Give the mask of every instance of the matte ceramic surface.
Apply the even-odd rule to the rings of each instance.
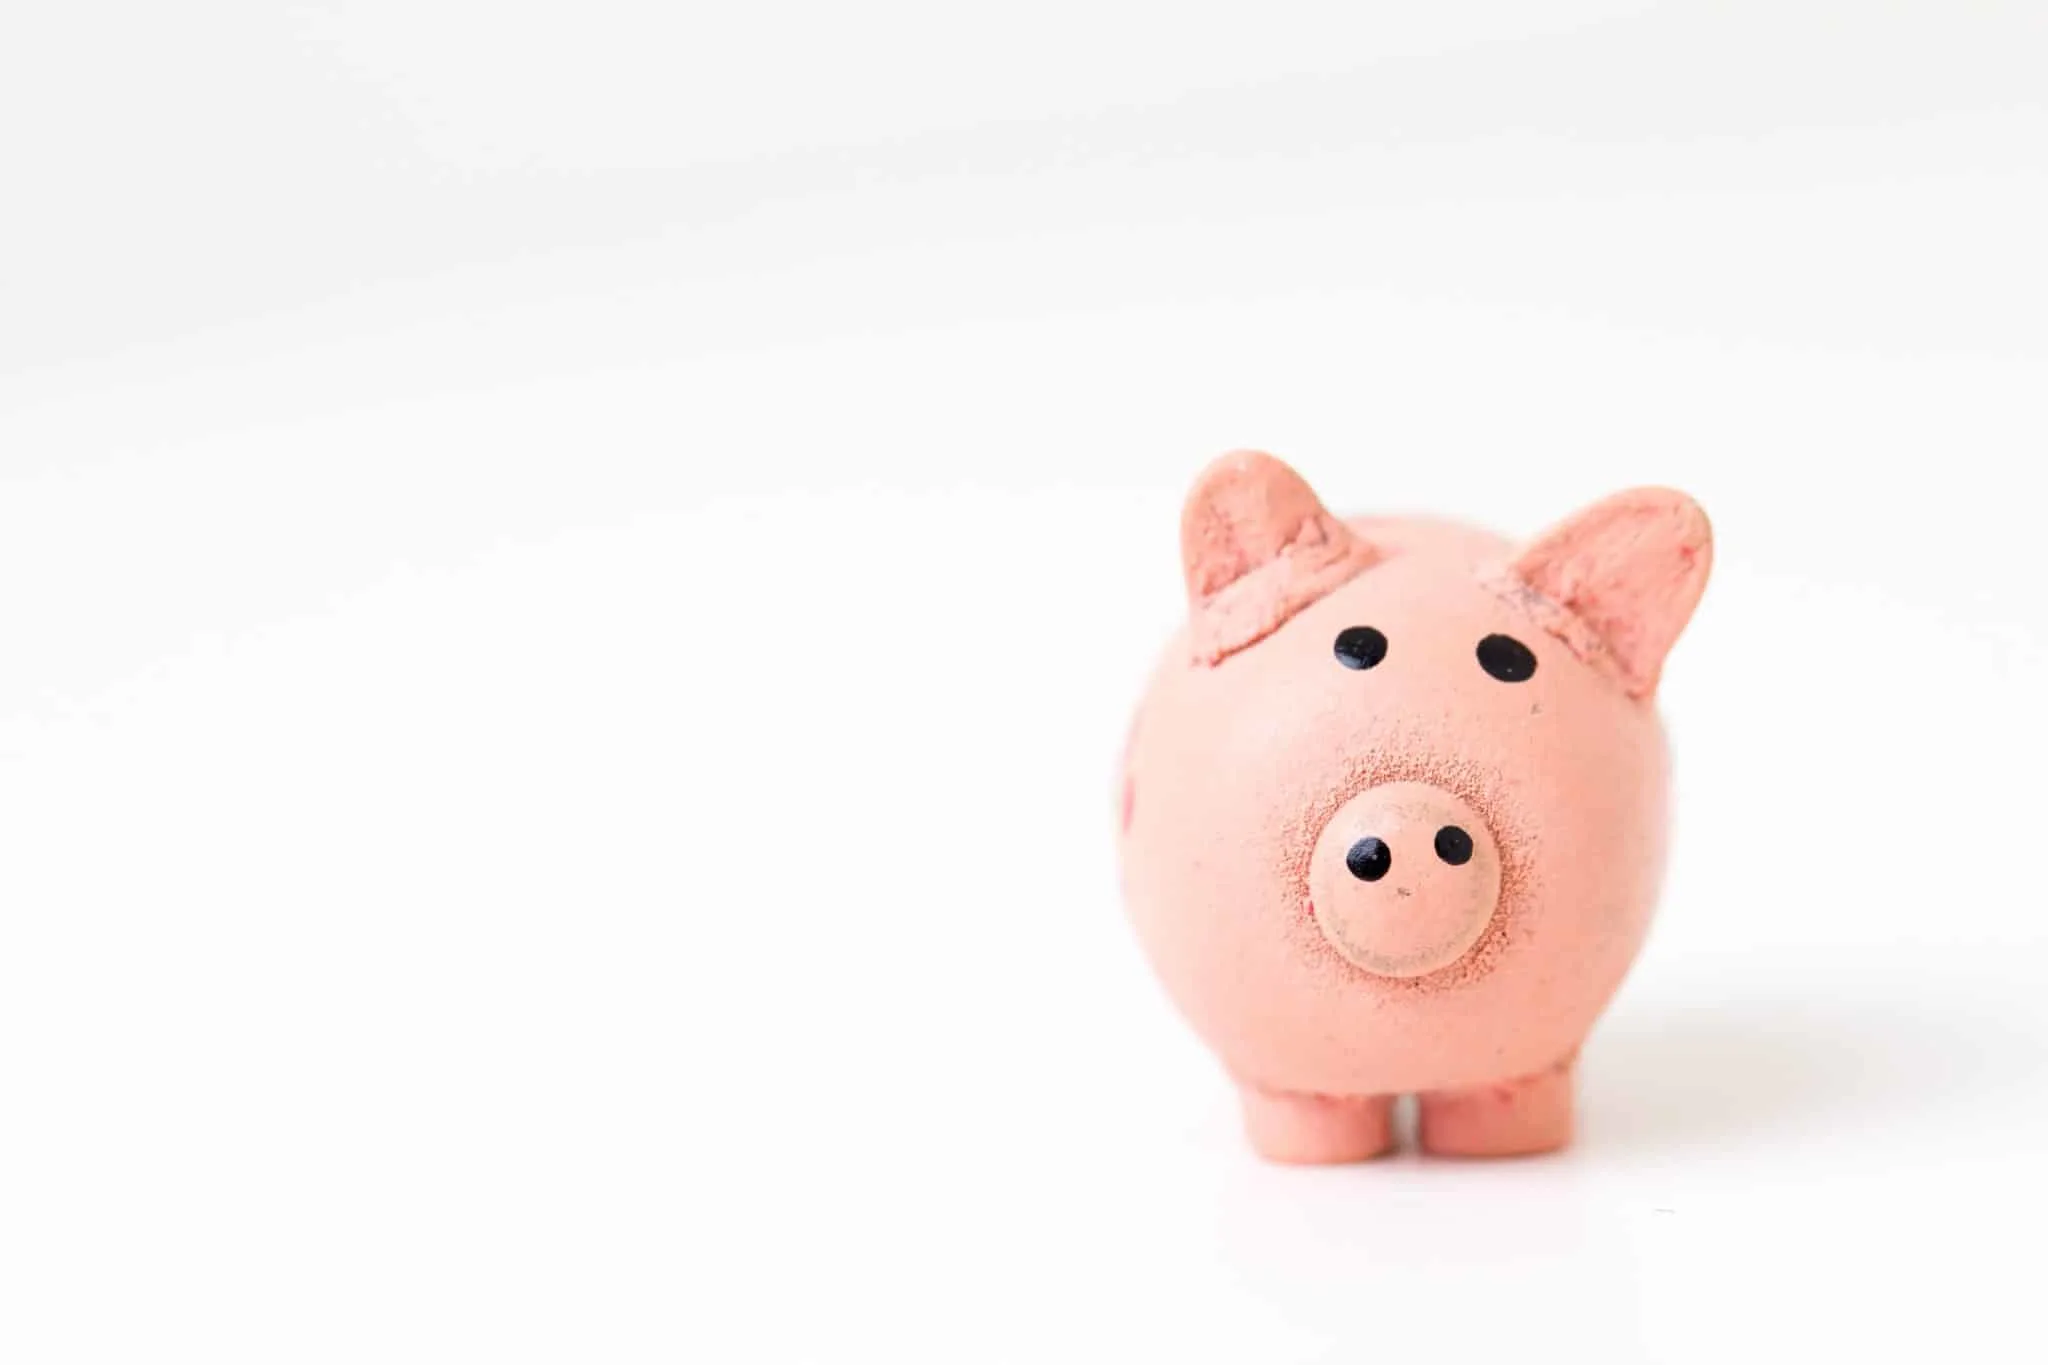
[[[1391,1145],[1390,1098],[1419,1094],[1421,1144],[1440,1154],[1497,1155],[1552,1149],[1570,1140],[1572,1059],[1639,949],[1657,893],[1664,857],[1666,754],[1652,700],[1665,656],[1691,614],[1707,578],[1712,548],[1706,516],[1684,494],[1656,488],[1624,492],[1569,517],[1526,547],[1447,522],[1334,518],[1293,470],[1268,455],[1242,451],[1217,460],[1195,484],[1182,524],[1190,619],[1169,644],[1135,716],[1122,771],[1119,842],[1128,912],[1170,996],[1241,1087],[1253,1147],[1277,1161],[1361,1160]]]

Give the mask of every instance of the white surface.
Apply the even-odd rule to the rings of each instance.
[[[0,1357],[9,1360],[1350,1360],[1406,1348],[1449,1359],[2004,1358],[2038,1345],[2038,1228],[2048,1209],[2048,911],[2040,866],[2048,649],[2037,466],[2048,435],[2048,23],[2037,6],[1585,4],[1036,9],[1001,21],[930,7],[756,7],[739,20],[620,6],[36,7],[0,40],[0,630]],[[1717,519],[1718,576],[1664,689],[1680,770],[1677,845],[1659,929],[1585,1062],[1583,1143],[1552,1161],[1280,1172],[1243,1152],[1225,1088],[1153,988],[1114,905],[1109,771],[1138,678],[1177,607],[1177,497],[1202,459],[1239,443],[1288,454],[1339,508],[1448,510],[1520,532],[1634,481],[1685,485]]]

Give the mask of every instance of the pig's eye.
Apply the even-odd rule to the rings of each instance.
[[[1500,634],[1490,634],[1478,642],[1476,656],[1481,666],[1490,676],[1505,682],[1521,682],[1531,677],[1536,670],[1537,660],[1528,647],[1512,637]]]
[[[1355,670],[1370,669],[1382,661],[1387,653],[1388,643],[1383,633],[1373,627],[1355,626],[1339,632],[1334,643],[1335,658],[1346,667]]]

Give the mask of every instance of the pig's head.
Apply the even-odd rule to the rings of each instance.
[[[1456,527],[1334,518],[1295,472],[1271,456],[1241,451],[1212,464],[1189,495],[1181,538],[1191,618],[1171,700],[1173,741],[1227,791],[1174,796],[1194,858],[1223,895],[1257,880],[1285,888],[1294,942],[1387,986],[1430,988],[1479,976],[1521,939],[1548,932],[1591,960],[1620,957],[1600,1001],[1632,954],[1661,868],[1663,749],[1650,704],[1664,659],[1700,598],[1711,558],[1708,520],[1686,495],[1666,489],[1629,490],[1584,509],[1520,548]],[[1248,935],[1231,970],[1255,973],[1261,946]]]

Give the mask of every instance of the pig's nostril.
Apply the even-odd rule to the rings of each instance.
[[[1446,825],[1437,832],[1433,846],[1439,858],[1446,863],[1455,866],[1464,865],[1473,855],[1473,842],[1469,832],[1456,825]]]
[[[1386,875],[1391,865],[1391,852],[1385,842],[1375,837],[1364,837],[1355,842],[1347,852],[1346,861],[1347,867],[1354,877],[1366,881],[1377,881]]]

